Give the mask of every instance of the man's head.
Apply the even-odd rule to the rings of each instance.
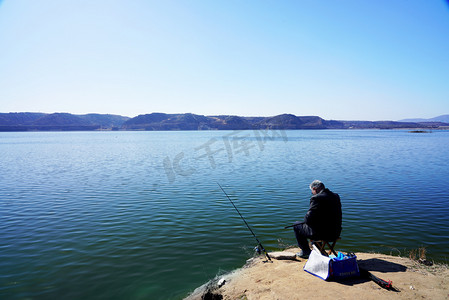
[[[325,188],[324,184],[320,181],[319,180],[315,180],[310,184],[310,188],[312,192],[312,194],[314,194],[315,195],[319,193],[323,190],[325,189]]]

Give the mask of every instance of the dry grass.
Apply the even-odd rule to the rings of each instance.
[[[426,259],[426,249],[425,247],[421,247],[417,249],[412,249],[409,253],[409,258],[414,261],[425,261]]]
[[[413,271],[422,273],[427,272],[434,274],[439,274],[449,269],[449,265],[441,263],[436,263],[432,261],[427,260],[426,255],[426,247],[419,247],[421,248],[411,250],[409,253],[409,257],[413,264],[409,269]]]

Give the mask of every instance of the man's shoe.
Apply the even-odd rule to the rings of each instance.
[[[296,253],[296,257],[297,256],[304,259],[308,259],[310,254],[310,251],[309,253],[305,253],[302,249],[300,252]]]

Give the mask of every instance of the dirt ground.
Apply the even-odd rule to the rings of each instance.
[[[190,300],[205,299],[222,299],[226,300],[245,299],[251,300],[256,299],[277,299],[281,300],[308,299],[413,299],[449,299],[449,270],[447,266],[441,265],[426,266],[410,259],[380,254],[364,253],[356,253],[359,267],[369,271],[374,275],[387,281],[391,280],[396,291],[386,290],[367,278],[354,278],[339,282],[323,280],[304,271],[305,259],[273,259],[272,263],[266,262],[263,256],[253,258],[242,268],[213,280],[207,284],[197,289],[186,299]],[[295,253],[300,250],[298,248],[284,250],[288,253]]]

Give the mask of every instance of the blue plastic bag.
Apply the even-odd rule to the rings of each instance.
[[[356,277],[360,275],[360,273],[357,262],[357,258],[355,254],[349,253],[346,255],[338,251],[338,256],[331,259],[330,263],[330,267],[329,274],[330,272],[330,277],[337,280],[352,277]]]
[[[320,278],[324,280],[339,280],[351,277],[356,277],[360,275],[359,269],[357,263],[355,254],[348,254],[346,255],[338,251],[338,256],[332,255],[328,257],[322,255],[319,251],[313,250],[310,255],[309,258],[304,267],[305,271]]]

